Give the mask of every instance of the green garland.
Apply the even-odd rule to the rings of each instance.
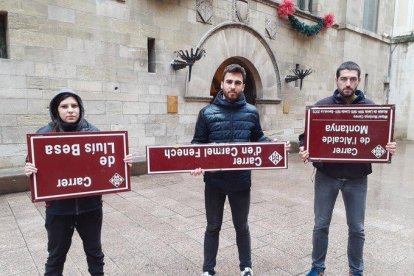
[[[317,24],[315,25],[308,25],[304,23],[299,21],[296,17],[292,15],[288,15],[288,20],[289,18],[290,23],[295,30],[308,36],[312,36],[317,34],[323,29],[324,25],[324,21],[323,19],[319,19]]]

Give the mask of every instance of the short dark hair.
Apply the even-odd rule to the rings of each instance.
[[[342,63],[338,68],[336,72],[336,77],[337,79],[340,75],[340,71],[344,70],[348,70],[357,71],[358,75],[358,78],[360,78],[361,70],[359,65],[352,61],[348,61],[343,63]]]
[[[222,76],[222,80],[224,81],[225,75],[228,73],[241,73],[243,78],[243,83],[245,83],[246,79],[246,72],[244,68],[238,64],[231,64],[227,66],[226,66],[223,72]]]

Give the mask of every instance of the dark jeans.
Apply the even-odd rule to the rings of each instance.
[[[104,255],[102,251],[101,239],[102,217],[102,208],[94,211],[83,213],[79,215],[46,215],[46,221],[45,226],[47,230],[48,238],[48,249],[49,255],[45,267],[45,275],[62,275],[67,253],[68,253],[71,244],[75,227],[78,232],[83,242],[83,245],[88,265],[88,270],[91,275],[104,275],[103,271],[104,263]]]
[[[238,249],[240,264],[240,270],[242,270],[246,267],[251,267],[251,243],[248,222],[248,218],[250,203],[250,189],[231,193],[226,192],[216,186],[205,184],[205,202],[207,222],[204,243],[204,256],[203,271],[208,271],[213,274],[215,273],[214,268],[216,264],[216,260],[219,244],[219,231],[220,233],[223,217],[223,213],[226,196],[228,197],[232,213],[232,218],[236,233],[236,240]]]
[[[364,268],[363,255],[363,250],[365,238],[364,227],[367,191],[367,177],[351,180],[342,180],[329,177],[318,171],[315,176],[315,196],[314,201],[315,223],[313,234],[312,266],[321,271],[325,270],[325,259],[327,254],[329,229],[334,207],[339,191],[341,191],[346,213],[346,217],[348,226],[348,244],[347,249],[349,268],[351,273],[362,273]]]

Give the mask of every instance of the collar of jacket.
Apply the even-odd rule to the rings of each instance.
[[[221,89],[217,94],[213,102],[213,104],[223,106],[229,107],[236,108],[246,105],[246,100],[244,94],[245,93],[241,93],[239,98],[235,101],[231,102],[226,99]]]
[[[360,90],[356,90],[355,94],[356,96],[356,97],[352,102],[351,104],[363,103],[365,100],[365,94]],[[336,104],[346,104],[346,103],[341,95],[338,90],[335,90],[333,94],[334,99]]]

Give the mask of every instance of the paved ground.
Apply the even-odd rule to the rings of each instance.
[[[187,174],[170,174],[133,177],[133,192],[104,196],[104,213],[103,242],[107,275],[201,275],[203,233],[205,226],[203,198],[203,183],[201,177],[192,177]],[[269,171],[254,171],[253,178],[252,199],[250,221],[255,275],[303,275],[310,267],[311,237],[313,222],[313,203],[312,166],[301,163],[296,154],[290,154],[289,170]],[[391,164],[374,165],[374,173],[370,176],[366,228],[366,245],[365,249],[366,275],[405,275],[414,276],[414,170],[411,166],[414,159],[414,143],[400,143],[398,152]],[[0,196],[0,275],[37,275],[43,273],[46,256],[46,232],[44,228],[44,204],[32,204],[27,192]],[[326,275],[347,275],[347,259],[346,255],[347,229],[343,204],[339,198],[335,211],[331,229]],[[235,236],[228,205],[225,212],[225,221],[221,235],[217,269],[219,275],[239,275]],[[79,237],[75,235],[65,268],[64,275],[87,275],[86,262]]]

